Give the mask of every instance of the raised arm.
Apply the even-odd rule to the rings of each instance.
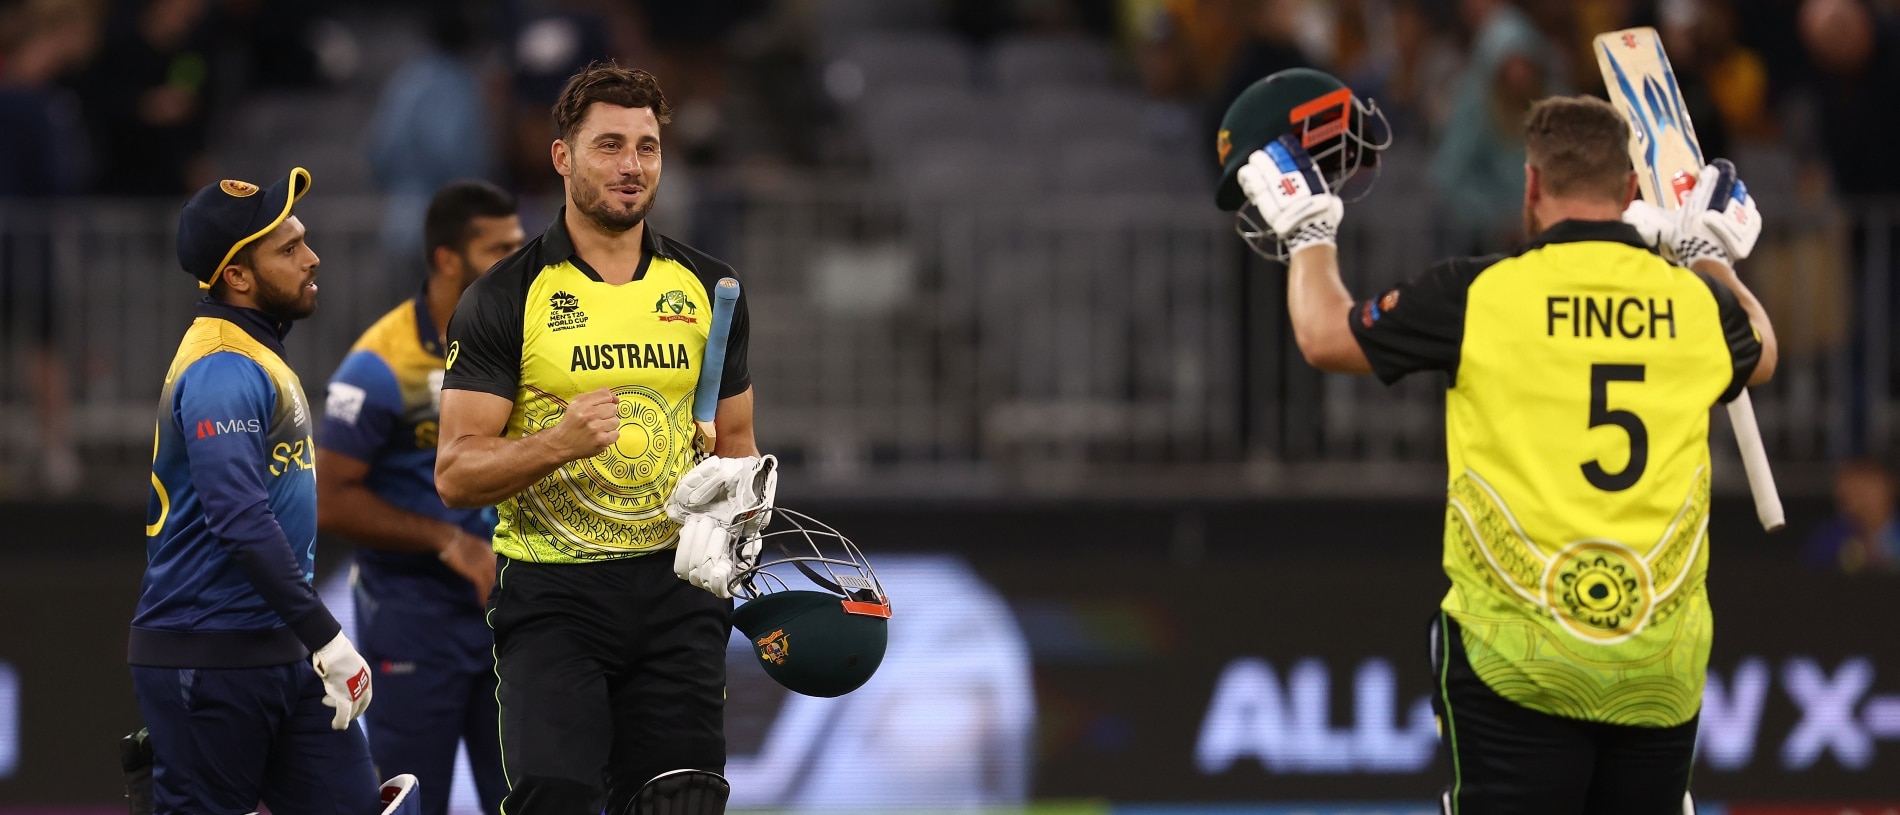
[[[1778,363],[1778,341],[1771,321],[1765,309],[1749,288],[1742,282],[1733,267],[1719,259],[1705,257],[1694,262],[1693,270],[1726,287],[1734,296],[1745,312],[1760,344],[1760,357],[1746,384],[1751,385],[1764,384],[1772,379]]]
[[[1747,382],[1750,386],[1770,381],[1778,364],[1778,341],[1766,310],[1735,272],[1735,264],[1749,256],[1761,233],[1762,219],[1756,203],[1731,162],[1717,158],[1698,173],[1695,186],[1678,210],[1668,211],[1641,200],[1631,202],[1623,216],[1660,252],[1728,290],[1745,313],[1759,343],[1759,358]]]
[[[1367,374],[1373,372],[1369,361],[1350,327],[1349,318],[1355,302],[1342,281],[1335,245],[1330,244],[1307,245],[1294,252],[1288,266],[1287,295],[1289,312],[1297,344],[1308,364],[1323,371],[1348,374]]]
[[[1342,200],[1330,193],[1297,139],[1284,137],[1255,152],[1237,174],[1240,186],[1289,253],[1287,289],[1288,310],[1297,343],[1307,363],[1323,371],[1348,374],[1376,374],[1387,383],[1418,370],[1456,371],[1461,333],[1466,279],[1460,266],[1450,263],[1439,265],[1384,295],[1356,304],[1342,281],[1334,238],[1345,209]]]

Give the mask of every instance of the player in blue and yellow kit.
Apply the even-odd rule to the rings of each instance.
[[[494,523],[492,508],[448,509],[434,487],[439,401],[444,369],[443,329],[463,292],[491,266],[517,249],[524,238],[513,197],[485,181],[453,182],[436,193],[425,218],[425,250],[429,271],[421,290],[373,324],[356,343],[329,383],[318,452],[319,527],[358,544],[353,584],[360,644],[375,676],[379,704],[365,716],[372,756],[382,773],[413,773],[425,782],[421,805],[427,815],[445,814],[458,743],[465,745],[484,812],[496,812],[506,791],[501,768],[491,634],[482,612],[497,569],[490,541]]]
[[[148,562],[129,636],[129,660],[137,698],[151,737],[156,812],[219,815],[253,812],[260,800],[280,815],[366,815],[381,810],[367,744],[355,720],[371,702],[371,673],[313,589],[317,511],[311,418],[301,383],[282,358],[284,334],[316,309],[318,260],[291,208],[311,184],[309,173],[299,167],[269,189],[226,179],[195,194],[180,214],[176,248],[182,267],[208,289],[166,375],[159,405],[146,533]]]

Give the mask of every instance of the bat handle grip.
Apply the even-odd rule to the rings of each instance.
[[[713,289],[713,311],[699,376],[693,395],[692,412],[696,428],[694,445],[700,456],[710,455],[716,440],[715,417],[731,326],[740,292],[739,282],[732,278],[722,278]]]

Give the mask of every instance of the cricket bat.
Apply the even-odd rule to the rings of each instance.
[[[1628,149],[1643,199],[1667,209],[1676,210],[1694,187],[1705,161],[1673,71],[1655,29],[1643,27],[1600,34],[1594,40],[1594,48],[1610,102],[1627,118],[1631,134]],[[1727,405],[1760,523],[1771,533],[1785,526],[1785,516],[1747,389]]]
[[[731,323],[740,291],[740,284],[734,278],[722,278],[712,292],[714,302],[708,337],[693,398],[692,411],[696,426],[695,446],[698,457],[712,456],[717,434],[715,421],[719,389],[722,379]]]

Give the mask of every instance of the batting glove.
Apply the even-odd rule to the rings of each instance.
[[[372,693],[371,673],[366,662],[345,636],[340,633],[312,655],[312,665],[324,685],[323,704],[335,709],[331,725],[334,730],[345,730],[351,721],[362,714],[370,704]]]
[[[1733,164],[1726,159],[1717,159],[1701,170],[1696,187],[1682,205],[1680,226],[1675,246],[1679,262],[1689,265],[1702,258],[1713,258],[1730,265],[1748,257],[1760,235],[1762,223],[1756,203],[1739,177]]]
[[[680,521],[683,515],[707,513],[727,502],[736,483],[741,480],[757,461],[756,457],[736,458],[707,457],[680,478],[667,500],[666,509],[670,517]]]
[[[1260,212],[1268,227],[1286,243],[1290,252],[1311,245],[1335,245],[1338,226],[1343,217],[1343,201],[1329,190],[1326,181],[1313,165],[1311,158],[1296,136],[1288,134],[1254,152],[1237,173],[1237,180],[1249,200]]]
[[[1754,200],[1728,160],[1718,159],[1701,170],[1696,185],[1679,210],[1669,211],[1645,201],[1633,201],[1624,213],[1624,221],[1635,227],[1647,242],[1666,258],[1684,266],[1692,266],[1697,260],[1712,259],[1731,266],[1749,255],[1760,235],[1761,219]]]
[[[673,567],[677,576],[722,598],[729,598],[731,577],[755,565],[761,548],[760,534],[770,522],[777,484],[776,458],[769,455],[761,457],[729,458],[708,458],[683,477],[667,503],[668,515],[682,524]]]
[[[1675,262],[1674,239],[1679,225],[1679,212],[1665,209],[1639,198],[1630,202],[1623,215],[1623,221],[1636,229],[1641,236],[1644,243],[1666,259]]]

